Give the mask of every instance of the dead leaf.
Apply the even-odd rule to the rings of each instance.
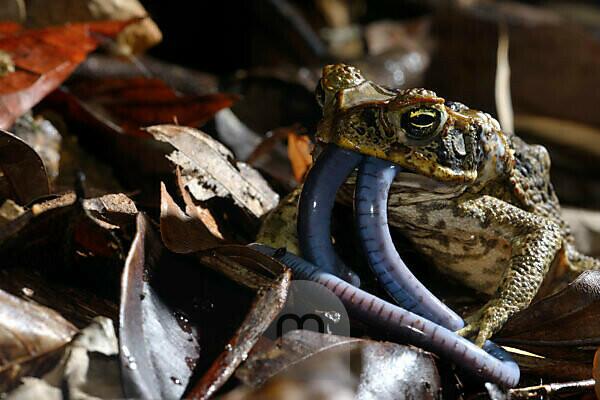
[[[268,185],[259,173],[244,163],[235,160],[233,154],[221,144],[203,132],[191,128],[173,125],[159,125],[146,128],[156,139],[170,144],[177,150],[167,156],[172,162],[182,168],[182,176],[186,187],[197,201],[205,201],[215,197],[223,197],[232,199],[235,204],[256,218],[260,217],[277,205],[279,197]]]
[[[0,290],[0,345],[3,355],[0,364],[0,391],[6,391],[15,385],[22,376],[33,375],[39,375],[47,371],[60,358],[63,348],[77,332],[76,328],[56,312],[48,308],[20,299]]]
[[[147,17],[148,13],[140,3],[136,0],[54,0],[50,8],[45,0],[28,0],[26,9],[28,26],[38,28],[69,23],[89,21],[120,20],[126,20],[139,17],[141,20],[125,28],[117,37],[116,49],[119,54],[124,55],[138,54],[160,42],[162,38],[161,32],[152,19]]]
[[[44,265],[38,265],[37,268],[25,266],[21,263],[17,265],[3,263],[3,267],[0,271],[0,288],[14,295],[29,299],[58,311],[78,328],[83,328],[99,315],[106,315],[114,320],[118,319],[118,306],[111,296],[105,296],[106,287],[103,292],[95,287],[86,286],[79,282],[66,279],[60,275],[43,273]]]
[[[518,364],[524,376],[533,376],[543,378],[548,381],[557,381],[561,382],[573,380],[585,380],[591,378],[591,372],[589,359],[585,360],[574,361],[544,357],[539,355],[531,356],[526,354],[512,353],[511,355]]]
[[[77,140],[86,149],[88,153],[110,165],[113,173],[123,185],[139,191],[142,197],[137,198],[138,203],[156,207],[158,203],[158,182],[166,180],[172,174],[172,165],[164,156],[173,149],[167,144],[154,141],[147,132],[141,131],[140,127],[158,121],[162,123],[172,123],[175,119],[188,123],[201,123],[211,118],[216,110],[228,105],[234,99],[229,95],[219,94],[178,97],[174,91],[159,80],[138,77],[131,80],[140,83],[139,87],[126,84],[130,79],[110,78],[105,82],[113,82],[114,86],[99,84],[105,80],[87,79],[71,86],[84,92],[55,91],[45,104],[49,104],[58,111],[67,115],[70,123],[76,127]],[[83,156],[80,162],[89,163],[89,158]],[[160,70],[164,72],[167,67],[162,66]],[[163,100],[161,93],[166,95]]]
[[[22,289],[26,287],[29,297],[41,304],[54,307],[79,327],[85,326],[98,314],[117,318],[117,296],[115,283],[120,275],[123,263],[123,247],[132,231],[136,210],[132,202],[123,194],[107,195],[100,198],[87,199],[82,202],[77,201],[74,192],[34,204],[18,217],[0,227],[0,257],[3,267],[0,271],[0,288],[16,295],[22,295]]]
[[[214,236],[210,230],[203,224],[201,220],[192,217],[182,211],[169,194],[166,189],[164,183],[161,183],[161,208],[160,229],[163,242],[168,249],[174,252],[181,253],[187,253],[194,252],[211,248],[223,243],[222,238]]]
[[[198,254],[199,259],[241,284],[257,290],[257,294],[247,315],[235,334],[227,344],[226,349],[215,361],[209,370],[188,394],[191,399],[208,399],[226,382],[240,364],[246,360],[251,350],[281,311],[286,301],[288,291],[291,280],[291,271],[269,257],[264,257],[259,252],[244,246],[224,246],[214,250],[209,254]],[[276,275],[264,283],[251,272],[253,267],[261,269],[263,274],[267,272]],[[235,264],[242,266],[248,270],[236,270]],[[219,256],[225,256],[228,260],[222,259],[215,263]]]
[[[498,334],[497,342],[559,360],[570,360],[582,362],[586,360],[590,365],[592,355],[590,351],[600,344],[600,271],[586,271],[564,289],[553,295],[542,299],[534,303],[524,310],[512,317]]]
[[[99,43],[97,35],[114,36],[128,25],[130,21],[106,21],[102,22],[84,23],[34,30],[24,30],[0,36],[0,49],[10,54],[17,70],[0,78],[0,128],[8,129],[16,119],[36,104],[50,92],[60,85],[85,58],[88,53],[94,50]]]
[[[202,263],[246,286],[256,289],[252,284],[261,281],[261,291],[253,302],[250,292],[206,268],[200,268],[187,257],[178,256],[165,250],[143,216],[138,216],[138,230],[123,273],[120,333],[121,354],[126,395],[145,398],[164,397],[181,397],[186,390],[192,398],[206,398],[216,391],[230,376],[280,310],[284,302],[291,273],[274,260],[244,246],[229,246],[196,254],[196,258]],[[199,379],[193,388],[187,388],[193,372]],[[250,310],[244,319],[249,304]]]
[[[156,274],[159,260],[163,252],[163,248],[144,215],[140,214],[137,221],[137,231],[123,271],[122,280],[119,331],[120,352],[124,390],[127,397],[144,398],[180,398],[183,394],[193,370],[189,365],[194,365],[200,354],[196,326],[191,325],[185,317],[169,307],[150,284],[151,274]]]
[[[180,168],[176,168],[176,172],[177,186],[179,190],[179,193],[185,204],[185,211],[189,216],[194,217],[202,222],[202,223],[216,239],[224,239],[223,230],[219,223],[208,208],[194,202],[190,194],[185,187],[185,184],[182,177]],[[233,237],[233,235],[229,235],[228,237]]]
[[[388,342],[381,342],[323,334],[306,330],[297,330],[289,332],[283,336],[268,350],[252,355],[236,374],[244,383],[253,387],[260,386],[274,378],[279,379],[284,378],[302,382],[309,389],[324,381],[330,385],[351,391],[356,399],[389,399],[406,398],[433,399],[437,397],[441,388],[441,383],[433,357],[428,353],[410,346],[404,346]]]
[[[135,223],[135,218],[138,212],[135,203],[123,193],[118,193],[114,194],[108,194],[100,197],[87,199],[83,201],[84,208],[90,218],[100,225],[108,229],[114,229],[125,228]]]
[[[117,78],[130,78],[139,77],[143,70],[150,76],[162,80],[165,84],[181,94],[194,95],[199,95],[218,92],[218,78],[212,74],[184,67],[180,65],[159,60],[147,55],[136,56],[136,63],[107,55],[98,53],[93,53],[82,63],[74,74],[75,78],[92,79]]]
[[[43,162],[38,154],[26,143],[21,139],[7,131],[0,130],[0,171],[3,173],[0,177],[0,188],[4,187],[9,190],[4,194],[0,189],[0,197],[11,198],[21,205],[25,205],[35,199],[49,194],[49,186],[48,177]],[[4,185],[1,181],[5,181]]]
[[[42,160],[49,178],[52,182],[58,176],[61,154],[61,148],[62,136],[50,121],[38,116],[34,118],[31,112],[27,112],[22,116],[18,118],[12,128],[14,135],[20,138],[33,148]]]
[[[118,342],[113,325],[112,320],[104,317],[97,317],[86,327],[66,346],[65,353],[58,364],[41,378],[28,378],[23,380],[23,384],[11,392],[7,398],[15,400],[32,399],[53,399],[58,394],[57,399],[62,399],[61,388],[68,388],[69,397],[84,400],[91,400],[99,398],[124,398],[120,380],[118,357]]]
[[[80,109],[74,113],[85,113],[98,123],[121,132],[133,135],[147,137],[149,134],[139,129],[145,126],[175,122],[187,126],[200,126],[210,119],[220,110],[231,106],[238,99],[236,95],[217,93],[201,95],[181,95],[176,92],[160,79],[141,77],[127,78],[105,78],[80,81],[69,85],[69,92],[76,97],[66,96],[74,109]],[[86,120],[86,115],[80,115],[79,119]]]
[[[292,132],[288,133],[288,155],[296,181],[302,183],[307,172],[312,164],[312,151],[313,145],[308,135],[298,135]]]

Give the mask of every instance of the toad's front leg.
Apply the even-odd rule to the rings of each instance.
[[[467,217],[475,218],[483,229],[495,231],[511,243],[512,251],[508,266],[503,275],[495,295],[483,308],[467,319],[468,326],[458,331],[460,335],[469,337],[476,336],[476,344],[482,346],[487,339],[501,328],[509,317],[528,306],[536,294],[556,255],[563,245],[563,239],[559,227],[550,220],[518,208],[494,197],[482,196],[482,197],[465,201],[458,205],[460,213]]]

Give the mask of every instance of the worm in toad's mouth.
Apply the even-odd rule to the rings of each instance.
[[[487,342],[482,349],[453,332],[464,326],[464,321],[418,281],[401,259],[392,241],[387,222],[387,201],[391,184],[398,173],[406,174],[400,167],[388,161],[365,155],[329,144],[320,155],[307,176],[300,198],[298,213],[298,238],[303,260],[288,253],[280,259],[290,267],[298,278],[315,280],[332,289],[342,300],[350,312],[360,319],[397,331],[413,343],[447,356],[465,369],[482,378],[507,386],[515,386],[519,379],[519,368],[506,352],[491,342]],[[386,291],[400,307],[384,301],[359,289],[360,281],[358,277],[335,252],[331,241],[330,224],[331,214],[337,191],[347,178],[358,166],[358,174],[355,189],[355,216],[362,245],[370,267]],[[274,250],[258,244],[258,249],[274,255]]]

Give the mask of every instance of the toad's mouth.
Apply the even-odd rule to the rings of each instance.
[[[301,253],[309,261],[316,265],[322,270],[334,274],[356,286],[360,286],[360,279],[336,254],[331,243],[330,226],[331,212],[334,204],[337,191],[354,169],[358,166],[357,181],[355,187],[355,216],[363,248],[372,269],[384,282],[389,282],[384,288],[398,304],[428,318],[433,321],[456,330],[462,328],[463,320],[434,296],[415,278],[403,262],[395,249],[387,224],[387,204],[390,187],[400,173],[400,182],[405,176],[405,184],[412,188],[425,187],[441,189],[445,185],[432,179],[404,170],[394,163],[329,144],[317,159],[307,177],[300,197],[298,215],[298,236]],[[418,304],[413,300],[423,298]]]
[[[419,191],[444,194],[462,193],[467,186],[458,182],[441,181],[410,171],[400,169],[396,174],[393,184],[395,186],[409,190],[413,189]]]
[[[387,203],[391,183],[399,182],[410,189],[443,190],[456,190],[457,185],[449,185],[424,176],[403,170],[397,165],[388,161],[341,148],[334,144],[329,144],[317,159],[306,179],[300,198],[298,213],[298,238],[302,256],[323,273],[331,273],[359,287],[360,279],[336,254],[331,241],[330,220],[337,191],[354,169],[358,167],[354,198],[356,223],[363,248],[370,267],[390,296],[402,307],[450,331],[456,331],[464,326],[464,321],[420,283],[404,263],[396,250],[391,238],[387,221]],[[504,367],[486,377],[502,384],[512,386],[518,381],[518,368],[506,361]],[[488,357],[505,358],[491,353],[484,356]]]

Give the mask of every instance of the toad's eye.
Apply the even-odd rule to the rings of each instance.
[[[408,138],[415,140],[423,140],[428,139],[440,132],[445,122],[445,116],[441,110],[431,107],[421,107],[410,109],[403,113],[400,121],[401,127],[405,132]]]

